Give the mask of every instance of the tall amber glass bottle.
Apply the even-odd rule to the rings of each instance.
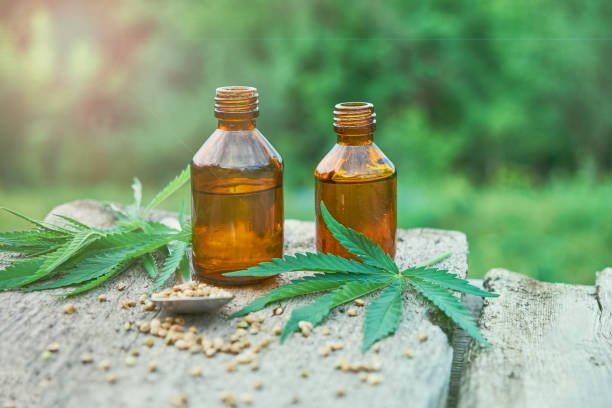
[[[337,134],[337,143],[318,165],[315,171],[316,243],[318,251],[348,257],[352,257],[331,234],[323,221],[319,204],[322,200],[330,212],[339,222],[365,235],[376,242],[390,255],[394,258],[396,247],[396,172],[393,164],[373,142],[373,135],[376,125],[376,115],[372,104],[361,102],[348,102],[337,104],[334,111],[334,127]]]
[[[233,86],[217,88],[215,100],[215,115],[218,120],[218,127],[195,154],[191,164],[193,243],[193,264],[200,279],[220,284],[236,285],[253,283],[266,278],[236,277],[224,277],[222,273],[244,269],[282,255],[283,247],[283,165],[281,157],[256,127],[256,121],[259,111],[259,103],[257,89],[250,87]]]

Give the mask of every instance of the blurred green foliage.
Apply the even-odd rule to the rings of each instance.
[[[123,188],[134,174],[150,185],[159,185],[180,170],[215,126],[212,110],[215,87],[237,83],[259,87],[262,112],[257,125],[279,150],[286,162],[288,215],[310,218],[312,169],[334,142],[331,120],[333,104],[348,100],[368,100],[375,104],[379,120],[376,141],[399,168],[400,222],[402,227],[423,226],[458,229],[470,234],[472,274],[480,275],[491,266],[504,266],[548,280],[592,282],[594,271],[609,264],[612,245],[612,199],[610,173],[612,162],[612,3],[606,0],[553,2],[496,0],[485,2],[457,0],[367,2],[363,1],[182,1],[164,2],[109,0],[103,2],[23,0],[0,6],[0,204],[40,216],[55,203],[84,196],[121,200],[130,192]],[[1,215],[0,228],[10,228],[12,221]]]

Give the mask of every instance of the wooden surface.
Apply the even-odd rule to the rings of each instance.
[[[223,354],[208,359],[203,353],[193,354],[167,346],[157,337],[151,349],[142,345],[148,335],[124,330],[125,322],[150,319],[164,313],[144,311],[141,305],[123,311],[119,303],[127,298],[136,300],[149,289],[150,283],[144,271],[137,267],[101,288],[68,301],[76,305],[76,314],[64,315],[62,310],[66,300],[43,293],[0,292],[0,321],[1,365],[0,402],[14,403],[18,407],[166,407],[180,394],[188,396],[189,406],[206,407],[222,406],[220,395],[230,391],[242,407],[241,394],[252,394],[254,407],[278,407],[298,405],[308,407],[443,407],[446,402],[453,352],[446,334],[437,324],[448,325],[447,321],[435,314],[436,324],[432,323],[428,307],[411,293],[406,296],[404,315],[396,335],[381,341],[380,352],[360,353],[364,308],[359,308],[359,317],[350,317],[341,311],[334,311],[324,325],[331,329],[331,336],[324,336],[317,327],[309,338],[294,334],[282,346],[270,332],[273,326],[284,323],[294,306],[304,304],[305,300],[281,302],[288,309],[280,316],[271,317],[270,308],[266,309],[262,332],[248,336],[253,345],[266,336],[273,337],[272,345],[260,352],[260,369],[254,373],[248,366],[240,366],[236,372],[228,373],[224,366],[235,357]],[[416,230],[399,230],[397,260],[402,268],[416,264],[451,250],[454,255],[440,265],[465,278],[467,267],[467,245],[464,233],[416,228]],[[235,289],[236,300],[218,314],[186,318],[186,326],[195,325],[204,335],[228,337],[234,332],[236,321],[226,320],[228,315],[279,282],[272,282],[256,288]],[[52,212],[69,215],[96,227],[110,227],[113,221],[112,215],[94,202],[80,201],[61,206]],[[287,220],[286,225],[286,253],[313,250],[314,223]],[[334,368],[336,361],[341,355],[353,362],[380,363],[383,382],[378,385],[362,384],[357,374],[343,372]],[[324,359],[319,354],[320,347],[331,341],[341,341],[345,348]],[[119,377],[114,385],[105,380],[107,373],[97,368],[98,362],[107,359],[112,362],[111,371]],[[41,357],[51,342],[58,342],[61,349],[46,360]],[[134,348],[141,352],[134,367],[126,366],[126,359]],[[91,353],[95,359],[91,365],[80,362],[82,353]],[[203,376],[195,379],[189,372],[196,366],[202,367]],[[158,372],[149,373],[146,366],[154,359],[158,364]],[[117,291],[116,286],[120,281],[128,285],[124,291]],[[103,293],[108,296],[108,302],[100,303],[97,296]],[[336,393],[342,386],[346,391],[346,396],[338,397]],[[258,380],[264,384],[260,391],[253,389]],[[405,358],[404,351],[413,352],[413,358]]]
[[[484,300],[480,321],[482,331],[492,344],[491,349],[483,349],[472,345],[465,357],[461,376],[458,403],[458,407],[556,407],[612,407],[612,267],[597,274],[595,287],[538,282],[525,276],[497,268],[487,273],[483,284],[486,289],[500,293],[500,298]]]

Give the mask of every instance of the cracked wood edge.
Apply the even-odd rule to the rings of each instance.
[[[460,386],[458,406],[471,408],[488,407],[577,407],[608,407],[612,397],[612,268],[607,268],[597,274],[595,287],[587,286],[539,282],[528,277],[501,269],[495,269],[487,273],[483,287],[501,294],[499,298],[485,299],[480,320],[481,330],[493,345],[490,349],[484,349],[472,343],[466,355]]]

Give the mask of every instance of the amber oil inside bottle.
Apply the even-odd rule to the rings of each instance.
[[[323,201],[332,215],[344,225],[364,234],[382,247],[385,252],[394,257],[396,249],[396,226],[397,222],[396,187],[396,172],[393,164],[373,142],[373,135],[376,125],[376,115],[372,104],[364,102],[348,102],[337,104],[334,111],[334,128],[337,134],[337,143],[318,165],[315,171],[316,243],[318,251],[351,258],[355,258],[335,239],[324,223],[320,209],[320,202]]]
[[[257,89],[249,87],[225,87],[216,89],[215,114],[219,121],[218,129],[211,135],[195,155],[191,164],[193,243],[193,263],[198,279],[220,284],[235,285],[255,283],[267,278],[237,277],[224,277],[223,273],[247,268],[276,257],[282,257],[283,247],[283,192],[282,183],[283,165],[281,157],[255,126],[259,105]]]

